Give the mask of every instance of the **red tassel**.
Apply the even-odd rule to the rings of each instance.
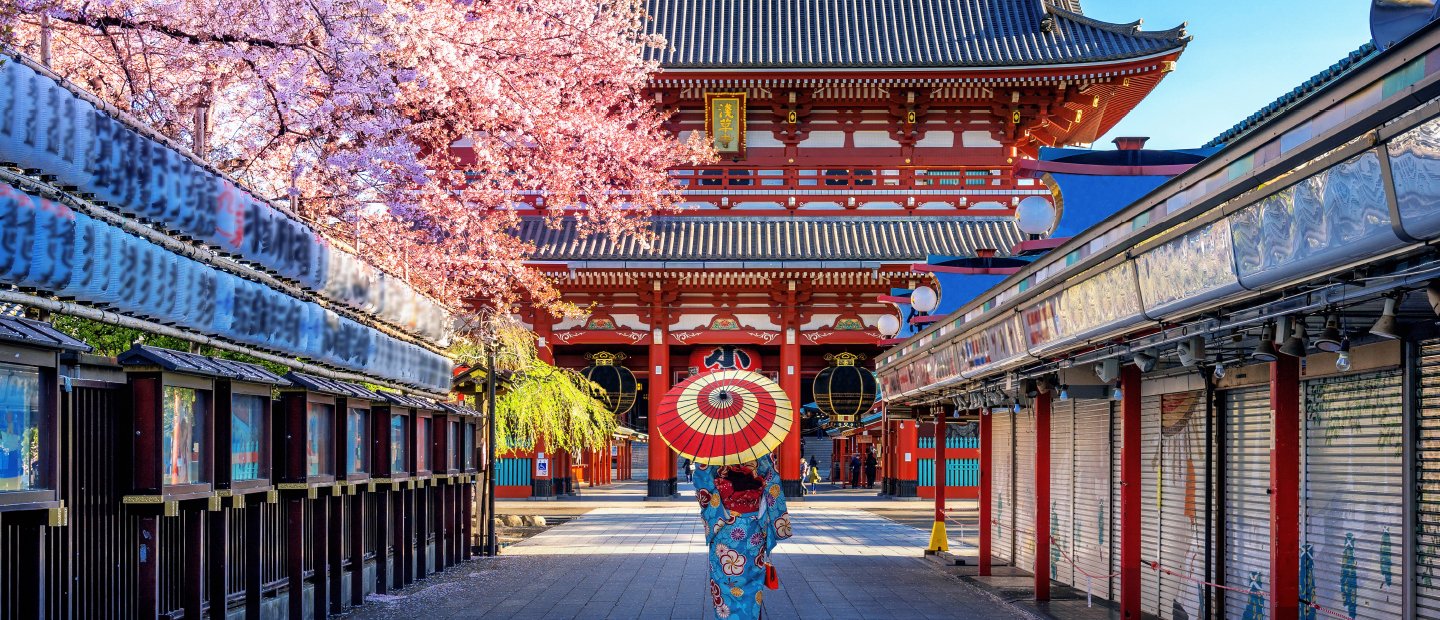
[[[773,564],[767,563],[765,574],[765,586],[770,590],[778,590],[779,586],[778,575]]]

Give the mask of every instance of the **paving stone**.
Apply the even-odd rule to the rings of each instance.
[[[600,507],[506,549],[501,557],[479,559],[427,579],[422,587],[397,598],[371,602],[350,615],[358,620],[427,620],[438,617],[491,618],[647,618],[690,619],[713,616],[706,601],[705,583],[708,566],[700,519],[694,507],[688,503],[670,506]],[[900,524],[866,511],[824,506],[791,506],[796,536],[780,544],[774,554],[782,589],[765,593],[768,617],[809,619],[880,618],[1023,618],[1019,611],[982,594],[977,587],[941,572],[919,556],[928,539],[928,531]]]

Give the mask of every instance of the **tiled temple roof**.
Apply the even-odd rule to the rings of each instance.
[[[669,47],[647,52],[666,69],[934,68],[998,67],[1110,62],[1143,57],[1181,49],[1189,40],[1182,27],[1145,33],[1138,24],[1111,24],[1080,15],[1078,0],[850,0],[648,0],[649,32],[663,36]]]
[[[678,216],[653,218],[652,222],[657,238],[648,246],[637,238],[625,238],[616,242],[602,236],[579,237],[572,221],[566,221],[557,229],[548,228],[540,217],[525,217],[516,235],[537,246],[533,261],[811,261],[923,262],[928,255],[972,256],[982,249],[1008,250],[1023,238],[1010,217],[971,218],[914,216],[890,219],[843,216],[817,217],[732,217]]]

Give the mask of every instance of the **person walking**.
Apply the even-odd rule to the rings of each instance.
[[[778,589],[779,582],[770,559],[778,542],[792,536],[792,527],[777,468],[771,454],[765,454],[755,461],[725,466],[699,464],[695,476],[696,496],[704,523],[710,566],[708,584],[709,601],[719,618],[734,620],[757,620],[762,616],[763,588]]]
[[[818,469],[818,465],[814,456],[811,455],[809,462],[808,472],[803,479],[807,483],[811,494],[816,493],[816,485],[820,480],[820,475]]]
[[[876,477],[878,462],[873,448],[869,448],[864,464],[866,488],[872,488]]]
[[[693,482],[693,475],[694,465],[692,461],[688,459],[682,459],[682,467],[686,477],[686,482]]]
[[[800,480],[802,481],[801,490],[803,495],[806,490],[802,482],[808,478],[810,467],[809,461],[802,457],[800,467]]]
[[[862,463],[859,453],[852,453],[849,463],[850,473],[850,484],[851,488],[860,488],[860,482]]]

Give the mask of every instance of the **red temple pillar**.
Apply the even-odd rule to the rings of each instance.
[[[1034,587],[1035,601],[1048,601],[1050,596],[1050,486],[1051,400],[1049,394],[1041,393],[1034,400],[1036,420],[1035,435],[1035,461],[1034,465],[1035,485],[1035,556]]]
[[[1299,358],[1281,354],[1270,366],[1270,392],[1272,412],[1270,466],[1270,577],[1271,583],[1270,618],[1274,620],[1293,620],[1299,617],[1299,542],[1300,445]]]
[[[798,498],[802,496],[800,476],[800,460],[802,456],[802,433],[800,428],[799,407],[803,404],[801,386],[801,350],[798,340],[798,323],[794,320],[795,312],[791,307],[786,313],[784,341],[781,347],[780,374],[780,386],[790,400],[795,416],[794,424],[782,444],[780,451],[780,471],[782,482],[782,488],[787,497]]]
[[[992,421],[988,411],[983,409],[979,411],[979,467],[978,528],[979,532],[978,553],[979,575],[988,577],[991,573],[992,549],[992,490],[993,486],[992,471]]]
[[[1122,617],[1127,620],[1138,620],[1142,617],[1141,604],[1141,533],[1143,525],[1141,521],[1142,493],[1141,480],[1142,465],[1141,448],[1141,381],[1139,369],[1131,364],[1124,364],[1121,374],[1122,401],[1121,406],[1122,423],[1121,460],[1120,571],[1121,589],[1120,598]]]
[[[653,498],[668,498],[670,494],[669,483],[673,457],[668,445],[661,438],[657,423],[659,418],[661,402],[664,395],[669,389],[670,357],[669,345],[663,340],[663,329],[653,329],[652,337],[654,340],[649,348],[650,378],[648,401],[649,405],[648,431],[649,437],[648,480],[647,496]]]
[[[947,408],[944,404],[931,407],[935,415],[934,436],[934,473],[935,509],[931,538],[926,552],[948,551],[948,538],[945,517],[945,492],[947,487],[946,446]]]

